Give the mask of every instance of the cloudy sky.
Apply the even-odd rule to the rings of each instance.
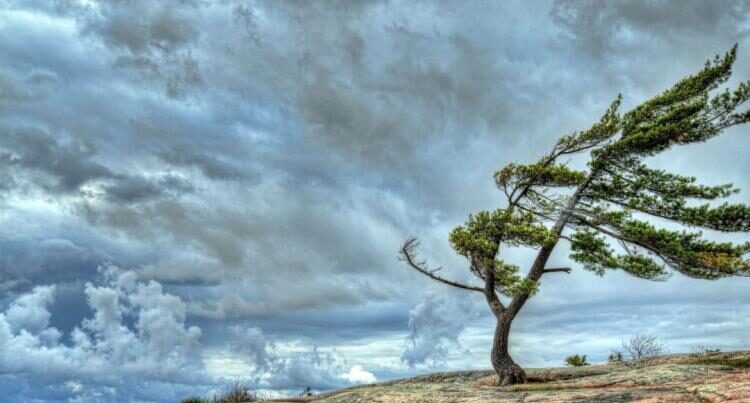
[[[620,92],[626,110],[703,66],[704,61],[739,44],[734,80],[750,80],[750,5],[740,2],[456,1],[20,0],[0,0],[0,397],[25,402],[170,402],[190,394],[207,394],[236,380],[266,391],[297,394],[307,386],[322,390],[440,370],[487,368],[493,321],[480,295],[468,295],[431,282],[397,262],[397,248],[411,234],[422,238],[422,256],[444,267],[444,276],[471,282],[465,263],[451,251],[446,235],[471,212],[499,207],[503,201],[492,180],[493,171],[512,161],[530,162],[550,147],[558,136],[588,127]],[[649,283],[612,272],[602,279],[577,269],[570,275],[549,275],[514,325],[512,348],[517,361],[528,366],[560,366],[565,356],[580,352],[596,363],[635,332],[659,335],[671,351],[687,351],[696,344],[725,349],[750,348],[750,279],[692,280],[675,275],[668,283]],[[710,184],[730,182],[745,190],[734,201],[750,201],[750,127],[738,127],[707,143],[674,150],[649,162],[652,166],[674,169]],[[508,259],[523,266],[534,251],[513,250]],[[570,265],[564,246],[555,252],[551,265]]]

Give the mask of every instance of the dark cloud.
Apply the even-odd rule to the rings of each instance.
[[[166,162],[178,166],[193,166],[198,167],[207,178],[215,180],[232,179],[237,179],[244,176],[243,170],[219,159],[197,153],[168,151],[159,156]]]
[[[3,280],[9,281],[15,284],[15,288],[22,286],[30,281],[37,283],[41,282],[54,284],[73,281],[82,277],[91,276],[102,262],[113,258],[101,251],[91,249],[65,238],[49,238],[47,239],[8,240],[0,242],[3,252],[2,258],[0,258],[0,270]]]
[[[618,45],[636,45],[636,40],[647,38],[656,41],[686,42],[696,37],[710,38],[720,34],[722,40],[740,40],[747,32],[743,24],[750,10],[746,2],[738,1],[730,1],[714,4],[697,0],[680,2],[679,8],[669,1],[636,1],[614,2],[556,0],[550,12],[552,19],[571,33],[594,53],[618,51]]]
[[[24,180],[53,194],[63,194],[95,193],[96,189],[84,189],[84,185],[104,183],[100,190],[116,202],[127,203],[168,195],[178,196],[193,190],[193,186],[183,177],[171,174],[164,174],[154,179],[118,173],[114,172],[97,160],[96,144],[81,141],[63,134],[53,134],[44,130],[27,127],[0,127],[2,137],[0,144],[3,166],[6,172],[11,172],[12,181]]]
[[[83,22],[83,31],[95,36],[116,50],[114,63],[115,67],[135,71],[140,78],[153,79],[163,82],[165,94],[170,97],[182,97],[188,94],[193,88],[201,85],[203,80],[199,65],[192,54],[193,44],[199,40],[201,32],[198,27],[198,21],[201,11],[200,2],[189,0],[176,0],[157,4],[141,0],[121,2],[97,1],[88,6],[78,8],[79,20]]]
[[[122,177],[112,185],[108,185],[103,188],[107,196],[113,198],[116,202],[125,203],[130,203],[153,198],[166,194],[171,194],[177,196],[194,190],[193,186],[185,179],[179,176],[167,174],[155,179],[150,179],[142,177]]]
[[[747,2],[731,1],[714,4],[698,1],[681,1],[678,7],[670,1],[634,1],[618,2],[576,1],[558,0],[551,8],[550,17],[563,32],[563,37],[570,39],[566,44],[582,52],[598,68],[603,68],[625,80],[624,84],[633,89],[644,88],[664,87],[668,84],[662,82],[665,73],[675,72],[677,76],[671,82],[695,69],[681,64],[694,60],[694,64],[727,50],[735,43],[743,44],[749,32],[745,23],[750,12]],[[696,54],[696,48],[706,49],[706,54]]]
[[[29,102],[43,98],[54,86],[59,80],[58,76],[53,72],[44,70],[32,69],[22,77],[18,77],[16,72],[10,71],[0,70],[0,113],[5,103],[14,102]]]
[[[193,389],[148,363],[97,355],[64,339],[77,327],[102,344],[121,340],[102,336],[97,324],[118,315],[104,303],[116,299],[133,311],[108,323],[137,348],[205,376],[205,391],[238,375],[268,389],[332,388],[375,377],[382,379],[441,368],[484,367],[493,324],[480,299],[450,293],[400,265],[395,256],[400,243],[411,234],[422,238],[423,254],[448,277],[471,282],[464,262],[451,251],[446,234],[471,212],[498,207],[500,199],[491,174],[506,163],[533,161],[560,135],[589,127],[619,92],[629,108],[702,66],[704,60],[740,42],[737,79],[748,79],[747,6],[740,2],[551,2],[542,4],[469,2],[321,1],[60,1],[7,1],[0,15],[0,213],[0,284],[8,328],[21,326],[14,312],[28,312],[31,342],[50,347],[2,369],[0,391],[19,400],[96,401],[114,390],[121,400],[175,400]],[[733,307],[744,307],[746,282],[690,282],[678,277],[657,286],[618,276],[601,279],[579,271],[569,276],[551,276],[520,317],[513,347],[521,363],[555,366],[568,353],[588,353],[599,361],[626,334],[647,321],[675,350],[687,345],[679,337],[735,349],[747,324],[714,302],[730,298]],[[649,161],[653,166],[679,170],[710,184],[726,182],[749,187],[740,127],[723,137]],[[138,291],[121,289],[98,276],[97,268],[109,262],[133,269]],[[141,334],[152,314],[175,318],[170,328],[181,340]],[[76,357],[87,357],[123,379],[120,383],[71,369]],[[197,340],[188,329],[200,325],[200,345],[188,354],[166,347]],[[507,249],[507,260],[523,265],[534,251]],[[45,351],[56,353],[50,370],[33,360]],[[690,334],[676,330],[678,319],[691,317]],[[562,247],[553,257],[555,265],[571,265]],[[139,364],[149,380],[118,368]],[[19,342],[15,327],[7,336]]]
[[[80,190],[81,186],[90,181],[110,178],[114,175],[109,169],[91,158],[97,153],[94,145],[69,139],[66,140],[64,135],[53,135],[45,130],[28,127],[3,127],[0,146],[4,148],[7,162],[11,167],[16,166],[24,173],[29,172],[40,175],[41,177],[32,179],[48,190],[66,193]]]

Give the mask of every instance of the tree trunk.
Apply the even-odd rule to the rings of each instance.
[[[508,351],[509,345],[508,341],[513,317],[506,316],[498,318],[491,353],[491,361],[494,369],[498,376],[500,386],[506,386],[521,383],[527,383],[526,375],[524,370],[514,362]]]

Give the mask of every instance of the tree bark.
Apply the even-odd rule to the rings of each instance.
[[[511,328],[512,317],[507,316],[498,318],[493,340],[493,346],[491,352],[491,362],[494,369],[498,376],[499,386],[505,386],[522,383],[526,383],[527,380],[525,372],[520,366],[515,363],[509,353],[509,336]]]

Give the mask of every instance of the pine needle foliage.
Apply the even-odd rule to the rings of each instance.
[[[510,164],[495,173],[495,183],[507,195],[508,206],[491,212],[484,211],[471,215],[465,224],[454,229],[450,237],[453,248],[469,260],[472,272],[485,281],[487,268],[494,271],[497,290],[506,295],[532,294],[537,291],[536,276],[519,276],[517,267],[496,259],[501,245],[539,247],[555,244],[561,237],[571,241],[571,258],[584,268],[601,275],[610,270],[622,270],[636,277],[652,280],[665,280],[670,274],[670,269],[691,277],[709,279],[750,274],[750,265],[744,257],[750,250],[750,243],[736,244],[707,240],[701,231],[687,230],[693,228],[730,232],[750,232],[750,209],[747,205],[726,203],[713,207],[708,203],[696,205],[695,201],[709,201],[729,197],[739,191],[730,184],[713,186],[698,184],[695,178],[648,167],[643,160],[677,146],[703,142],[717,136],[725,129],[749,121],[750,113],[735,110],[750,97],[750,83],[744,82],[732,91],[728,89],[711,96],[712,92],[729,79],[736,52],[736,46],[722,57],[718,56],[697,73],[682,80],[668,90],[622,115],[618,113],[621,97],[617,97],[598,122],[589,129],[560,138],[551,152],[532,164]],[[587,171],[574,170],[558,160],[562,157],[582,152],[591,152]],[[657,227],[647,216],[682,224],[687,229],[671,230]],[[612,247],[613,243],[621,246],[619,253]]]

